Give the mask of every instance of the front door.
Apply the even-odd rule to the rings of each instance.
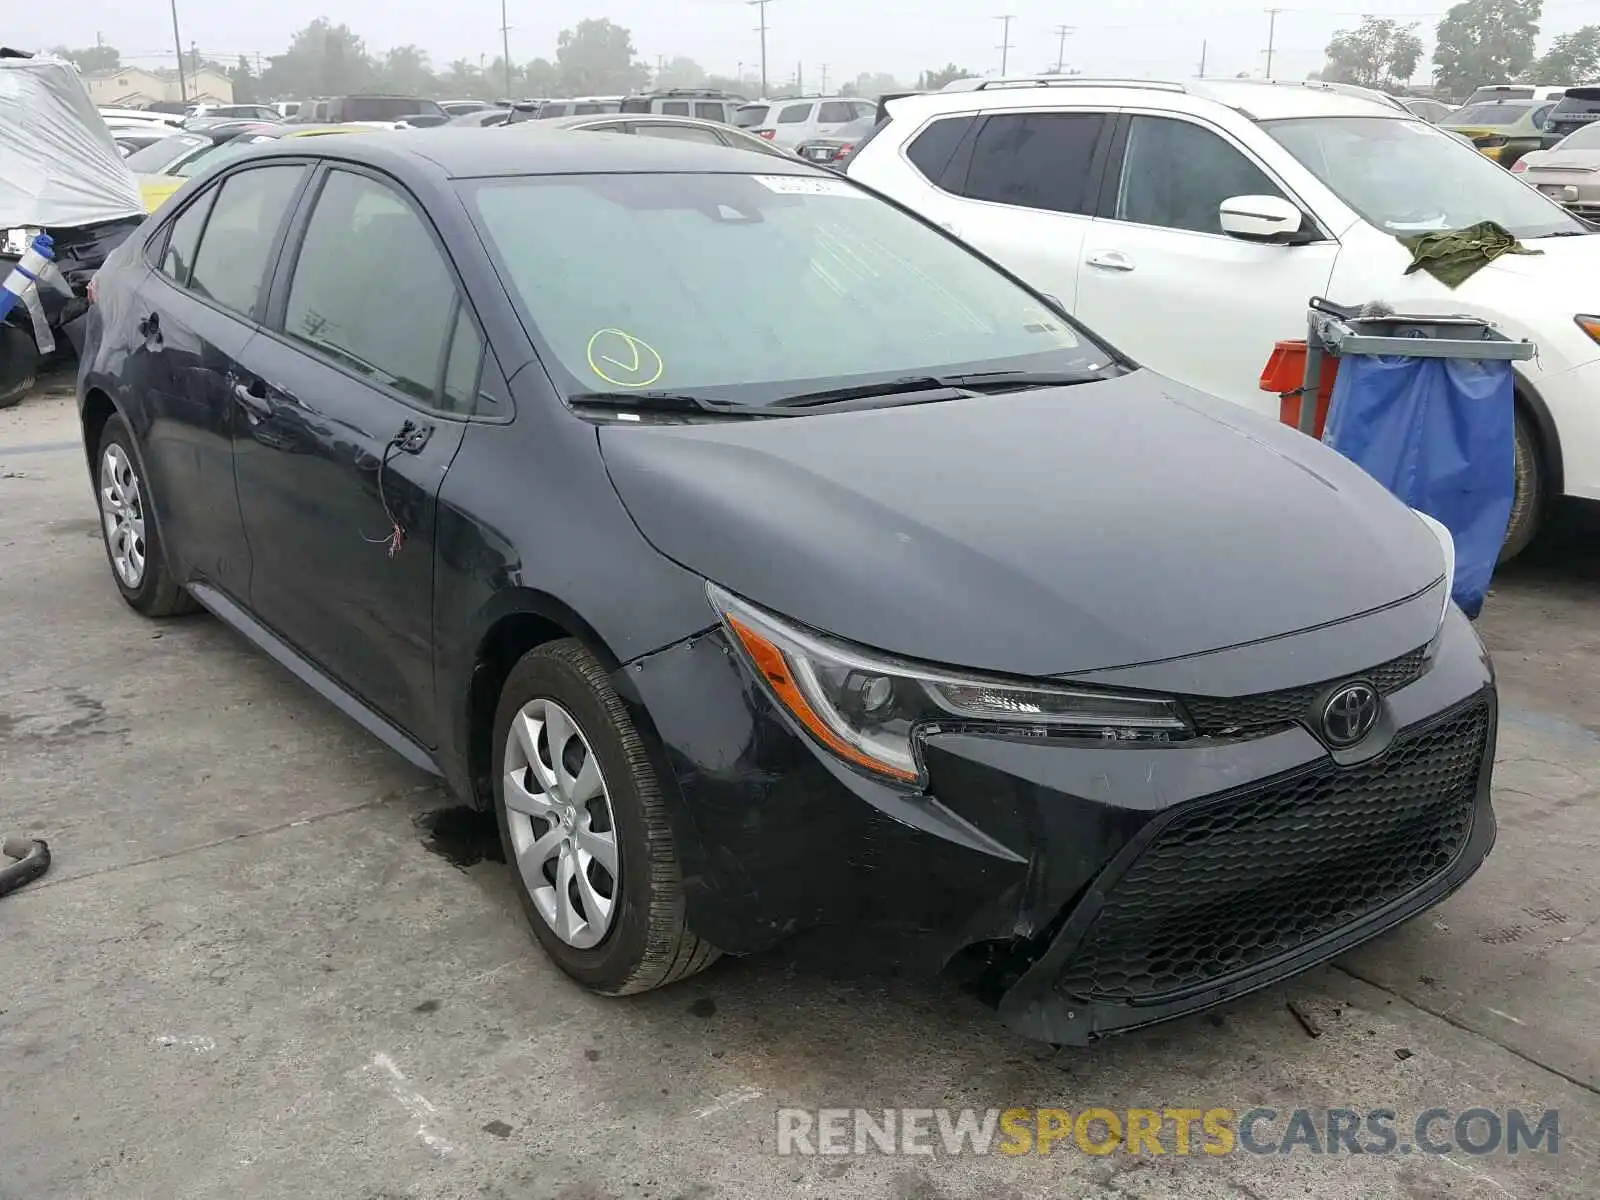
[[[144,308],[136,315],[139,343],[131,349],[127,375],[142,390],[149,428],[145,438],[146,464],[171,565],[181,580],[198,576],[240,599],[248,593],[251,561],[237,498],[232,445],[235,417],[229,382],[235,363],[256,334],[253,320],[265,286],[269,262],[283,218],[306,172],[301,165],[284,165],[241,171],[196,196],[169,227],[153,272],[137,295]]]
[[[425,745],[436,745],[432,642],[435,505],[439,488],[461,441],[476,391],[484,344],[429,223],[408,197],[382,177],[337,168],[326,173],[307,217],[298,219],[274,287],[268,326],[242,361],[234,399],[242,421],[235,453],[241,508],[254,559],[250,604],[256,615],[359,697]]]
[[[1294,247],[1242,241],[1222,233],[1218,211],[1223,200],[1240,195],[1284,195],[1284,190],[1228,139],[1199,123],[1178,118],[1134,115],[1129,125],[1120,176],[1113,179],[1114,191],[1085,235],[1075,311],[1086,324],[1145,367],[1204,391],[1275,415],[1279,398],[1259,390],[1257,381],[1278,339],[1305,338],[1307,301],[1326,292],[1339,249],[1331,239]]]

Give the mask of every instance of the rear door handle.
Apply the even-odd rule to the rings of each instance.
[[[236,382],[233,387],[234,398],[248,413],[260,419],[272,417],[273,408],[267,397],[266,388],[263,382],[257,379],[247,384],[243,382]]]
[[[1135,265],[1129,257],[1120,251],[1111,250],[1094,252],[1086,259],[1087,265],[1104,270],[1123,272],[1130,272],[1135,269]]]

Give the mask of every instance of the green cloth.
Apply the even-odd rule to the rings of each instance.
[[[1544,251],[1525,247],[1507,230],[1494,221],[1483,221],[1462,229],[1402,237],[1398,239],[1414,256],[1406,271],[1407,275],[1423,269],[1450,288],[1456,288],[1483,266],[1506,253],[1537,255]]]

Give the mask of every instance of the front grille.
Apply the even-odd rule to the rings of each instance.
[[[1235,698],[1181,697],[1198,734],[1202,736],[1223,736],[1272,732],[1308,717],[1313,700],[1332,680],[1322,683]],[[1383,695],[1412,683],[1422,675],[1426,665],[1426,646],[1373,668],[1364,674]]]
[[[1440,723],[1404,737],[1379,759],[1348,769],[1329,763],[1261,788],[1192,805],[1166,824],[1114,885],[1055,986],[1067,997],[1101,1001],[1151,1002],[1256,966],[1348,924],[1421,886],[1448,868],[1468,841],[1489,725],[1489,703],[1482,701]]]

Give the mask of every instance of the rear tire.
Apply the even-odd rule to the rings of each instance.
[[[28,333],[12,324],[0,324],[0,410],[13,407],[24,399],[34,385],[40,358],[36,345]]]
[[[1498,560],[1502,564],[1509,562],[1522,553],[1535,537],[1542,523],[1545,505],[1545,473],[1538,440],[1529,418],[1519,405],[1515,417],[1515,491],[1506,535]]]
[[[198,605],[176,581],[168,567],[154,513],[148,481],[144,479],[128,428],[119,414],[110,417],[103,428],[96,453],[95,488],[100,511],[102,536],[114,582],[127,603],[146,617],[161,618],[197,611]]]
[[[520,658],[502,689],[493,729],[495,814],[513,882],[533,933],[546,952],[569,977],[599,993],[616,996],[650,990],[695,974],[713,962],[721,952],[689,930],[679,867],[663,789],[647,745],[595,656],[577,639],[563,639],[537,647]]]

